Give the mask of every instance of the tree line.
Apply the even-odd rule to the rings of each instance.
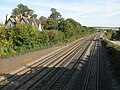
[[[43,49],[44,48],[53,47],[51,46],[59,45],[70,42],[77,39],[89,34],[90,34],[97,31],[93,28],[89,28],[85,26],[82,26],[81,24],[74,20],[70,18],[66,19],[64,19],[60,13],[55,8],[51,8],[51,13],[49,17],[47,18],[43,16],[42,15],[39,19],[42,25],[42,27],[43,31],[39,31],[33,26],[29,24],[25,24],[17,23],[16,26],[7,28],[5,26],[1,26],[0,29],[0,57],[7,57],[22,54],[30,51]],[[34,11],[26,6],[22,4],[19,4],[16,8],[12,10],[12,15],[17,15],[21,14],[24,16],[30,15],[32,19],[33,18],[37,18],[37,14],[34,14]]]

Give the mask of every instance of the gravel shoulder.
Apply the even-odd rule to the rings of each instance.
[[[113,43],[117,45],[120,45],[120,41],[110,41]]]
[[[13,71],[20,68],[22,66],[26,65],[27,63],[35,61],[37,59],[39,59],[55,51],[56,50],[57,50],[62,47],[66,45],[62,45],[60,46],[54,47],[42,50],[30,52],[22,55],[12,57],[4,59],[0,59],[0,73],[7,73],[11,71]]]
[[[100,66],[101,64],[100,71],[100,83],[99,90],[120,90],[120,89],[116,89],[116,87],[113,76],[112,75],[112,70],[110,69],[110,65],[107,55],[107,51],[102,44],[100,47],[100,59],[101,57],[100,62],[101,62]],[[83,59],[85,63],[83,65],[80,72],[78,77],[77,77],[72,89],[70,90],[82,90],[82,88],[84,80],[85,75],[87,72],[86,73],[88,65],[88,61],[90,54],[89,54],[87,55],[86,55],[85,59]],[[95,72],[97,72],[93,69],[96,68],[96,64],[94,64],[95,62],[93,64],[92,75],[94,71]],[[90,87],[89,90],[96,90],[92,88],[94,87]],[[95,84],[97,83],[93,83],[93,85]],[[93,82],[89,83],[92,84],[92,83]],[[94,79],[94,74],[93,77]],[[85,61],[86,59],[86,63]]]
[[[120,45],[120,41],[115,41],[107,39],[106,40],[111,42],[112,43],[116,45]]]

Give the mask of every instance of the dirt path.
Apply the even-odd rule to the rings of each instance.
[[[11,57],[6,59],[0,59],[0,73],[4,73],[9,72],[12,70],[18,69],[20,66],[24,66],[25,64],[35,60],[41,58],[46,55],[62,47],[64,45],[60,46],[54,47],[51,48],[38,51],[30,52],[23,55]]]
[[[120,41],[110,41],[113,43],[117,45],[120,45]]]
[[[115,41],[107,39],[106,40],[114,44],[119,45],[120,45],[120,41]]]

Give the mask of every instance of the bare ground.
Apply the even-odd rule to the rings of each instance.
[[[22,66],[23,66],[28,63],[32,61],[36,61],[34,60],[39,59],[48,54],[49,54],[54,51],[62,47],[64,45],[60,46],[59,46],[46,49],[37,51],[30,52],[19,56],[16,56],[5,59],[0,59],[0,73],[6,73],[11,71],[12,70],[13,71],[21,67]]]

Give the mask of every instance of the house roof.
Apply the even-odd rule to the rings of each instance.
[[[9,18],[12,22],[16,22],[17,21],[13,18]]]
[[[38,19],[32,18],[27,18],[23,16],[21,18],[19,17],[15,18],[17,17],[11,17],[4,23],[7,24],[9,20],[13,23],[14,26],[16,23],[22,22],[21,21],[23,20],[26,24],[29,23],[33,25],[37,28],[39,28],[40,21]]]
[[[6,25],[10,20],[12,24],[13,22],[14,26],[16,24],[16,20],[13,18],[9,18],[8,21],[5,22]]]
[[[22,19],[25,23],[29,23],[28,18],[24,17],[23,16],[20,20],[21,23]]]

